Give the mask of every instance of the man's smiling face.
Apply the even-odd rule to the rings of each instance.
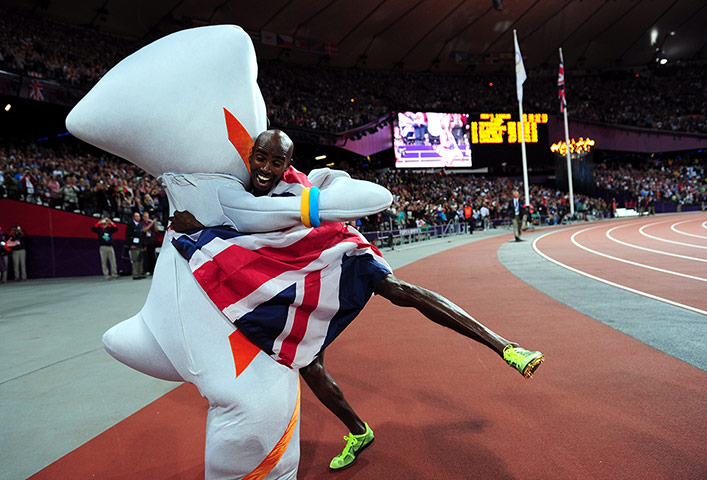
[[[284,132],[277,130],[269,130],[260,134],[257,138],[249,156],[251,187],[252,193],[256,196],[266,195],[280,180],[287,169],[290,165],[293,151],[293,144],[291,140]]]

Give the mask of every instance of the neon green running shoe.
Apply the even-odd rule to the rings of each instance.
[[[364,434],[354,435],[349,432],[349,435],[343,437],[347,442],[341,454],[333,458],[330,464],[330,469],[338,470],[349,466],[354,463],[358,455],[366,448],[374,442],[374,435],[372,430],[365,421],[366,432]]]
[[[503,351],[503,357],[507,364],[516,369],[526,378],[532,378],[533,374],[535,371],[545,359],[545,355],[538,351],[531,351],[508,344]]]

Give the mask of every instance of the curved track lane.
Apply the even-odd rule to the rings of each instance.
[[[705,214],[676,215],[656,221],[655,217],[645,217],[618,222],[609,222],[550,231],[536,238],[532,244],[536,252],[551,262],[578,273],[613,286],[698,313],[707,315],[707,238],[697,238],[690,232],[704,230]]]

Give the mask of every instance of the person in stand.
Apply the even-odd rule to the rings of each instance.
[[[378,282],[373,291],[399,306],[413,307],[433,322],[451,329],[492,349],[509,365],[517,370],[526,378],[530,378],[546,357],[541,352],[524,350],[516,343],[509,341],[487,328],[462,309],[439,294],[401,280],[389,273]],[[342,452],[331,460],[330,468],[335,470],[351,465],[360,453],[374,441],[373,430],[355,412],[345,398],[341,390],[324,366],[324,349],[310,365],[300,369],[300,373],[317,398],[349,428],[349,435],[345,437],[347,443]],[[294,145],[286,134],[278,130],[267,130],[257,137],[249,158],[251,181],[250,192],[256,196],[268,195],[278,184],[290,166]],[[193,215],[186,211],[177,211],[171,219],[174,232],[188,232],[205,228]]]
[[[128,221],[126,231],[126,242],[129,247],[129,253],[132,266],[132,278],[135,280],[146,278],[143,272],[143,262],[145,251],[145,235],[143,231],[143,227],[139,212],[134,212],[130,221]]]
[[[67,211],[73,212],[79,208],[79,201],[78,196],[80,189],[76,184],[76,180],[75,176],[67,176],[66,179],[66,184],[60,189],[63,199],[63,209]]]
[[[463,209],[464,221],[467,222],[470,234],[473,234],[474,227],[475,221],[473,215],[473,209],[471,201],[469,201],[464,205]]]
[[[145,241],[145,252],[143,266],[143,273],[148,274],[153,274],[156,258],[155,252],[157,245],[157,238],[158,232],[155,218],[150,219],[150,215],[146,210],[142,214],[142,219],[141,223]]]
[[[20,184],[23,185],[24,199],[26,202],[33,203],[37,203],[37,178],[31,173],[29,169],[25,169],[23,174],[19,181]]]
[[[110,187],[104,180],[100,180],[92,189],[92,191],[96,201],[96,211],[104,216],[113,216],[117,213],[114,206],[113,191]]]
[[[47,190],[49,206],[52,208],[59,207],[62,205],[61,185],[58,176],[54,175],[50,179],[47,184]]]
[[[484,231],[488,231],[490,228],[490,211],[486,203],[484,203],[480,209],[480,213],[482,221]]]
[[[8,244],[11,248],[11,253],[14,275],[14,279],[17,281],[23,281],[27,280],[26,260],[26,234],[19,225],[15,224],[10,234]]]
[[[507,212],[508,216],[511,220],[516,243],[522,241],[521,237],[524,218],[526,216],[525,209],[519,197],[519,190],[512,190],[512,197],[507,206]]]
[[[113,242],[113,235],[118,229],[115,223],[107,217],[104,217],[92,227],[92,231],[98,235],[99,245],[99,250],[102,272],[106,280],[117,279],[118,275],[117,265]],[[110,263],[110,272],[108,267]]]
[[[158,219],[158,205],[155,201],[153,197],[148,193],[144,194],[143,206],[144,212],[147,212],[151,218]]]
[[[4,233],[2,228],[0,225],[0,283],[7,283],[7,274],[9,267],[9,261],[8,254],[10,250],[10,246],[7,244],[8,239]]]

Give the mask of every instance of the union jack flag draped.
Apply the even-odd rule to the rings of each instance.
[[[565,92],[565,80],[563,60],[562,52],[560,49],[560,60],[558,78],[557,84],[558,86],[558,97],[560,100],[561,113],[564,112],[567,105],[566,101]]]
[[[207,228],[193,234],[170,233],[173,244],[188,262],[195,278],[216,306],[253,343],[280,363],[292,368],[305,367],[348,326],[369,300],[378,281],[392,271],[375,246],[369,244],[357,230],[342,223],[326,223],[315,229],[299,226],[273,233],[243,234],[227,227]],[[290,168],[271,194],[285,196],[300,195],[303,189],[312,185],[304,174]]]

